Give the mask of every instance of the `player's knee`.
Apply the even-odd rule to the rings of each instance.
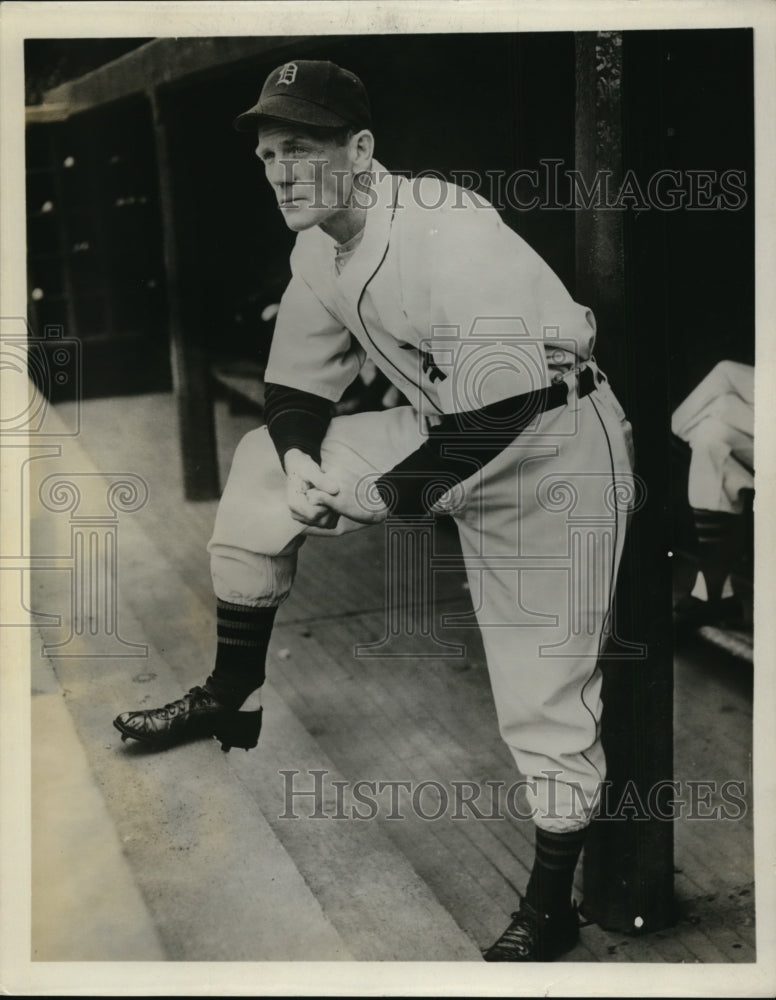
[[[281,464],[274,445],[266,427],[262,426],[250,431],[242,437],[235,450],[232,462],[233,466],[248,461],[253,468],[276,473]]]
[[[231,502],[231,498],[239,494],[240,502],[244,503],[263,495],[265,491],[276,492],[285,490],[285,475],[275,447],[265,426],[249,431],[240,441],[233,455],[229,475],[222,498],[222,505]]]
[[[289,516],[286,501],[286,478],[274,447],[265,429],[261,428],[244,436],[236,448],[228,478],[218,505],[212,536],[208,547],[218,544],[274,555],[298,532]]]

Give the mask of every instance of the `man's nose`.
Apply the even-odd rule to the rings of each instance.
[[[295,171],[293,161],[277,159],[267,168],[267,179],[274,187],[280,189],[292,185],[295,181]]]

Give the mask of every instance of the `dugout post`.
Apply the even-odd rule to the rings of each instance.
[[[670,414],[668,394],[666,328],[653,304],[646,303],[648,278],[655,279],[663,224],[655,213],[645,222],[607,204],[606,192],[616,192],[627,168],[637,167],[644,137],[628,136],[627,121],[639,101],[639,81],[651,84],[650,99],[660,104],[659,78],[649,76],[652,68],[629,61],[628,42],[621,32],[578,33],[576,37],[575,166],[586,180],[587,188],[602,179],[604,195],[576,208],[576,300],[592,306],[600,331],[597,355],[633,425],[637,474],[646,490],[646,500],[632,518],[617,586],[614,621],[615,640],[602,660],[604,709],[602,738],[609,768],[599,817],[593,822],[584,855],[584,916],[608,930],[639,934],[664,928],[675,921],[673,889],[673,823],[671,817],[673,765],[673,672],[668,457]],[[659,125],[660,110],[651,112],[651,121]],[[643,326],[650,321],[649,337]]]
[[[166,98],[155,87],[150,93],[157,153],[160,203],[164,234],[165,261],[168,285],[171,365],[177,408],[185,500],[193,501],[217,499],[220,494],[211,380],[205,331],[201,329],[186,281],[185,248],[192,245],[191,233],[187,232],[180,191],[176,191],[175,156],[181,154],[181,137],[175,133],[175,117]]]

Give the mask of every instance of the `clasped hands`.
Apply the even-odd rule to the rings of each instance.
[[[324,472],[314,459],[298,449],[291,449],[284,454],[284,464],[287,480],[287,502],[292,518],[305,525],[326,529],[335,529],[341,515],[361,524],[373,524],[382,522],[388,515],[388,509],[370,498],[368,509],[358,498],[357,491],[359,481],[342,470],[335,473]]]

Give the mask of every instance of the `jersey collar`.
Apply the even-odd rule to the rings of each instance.
[[[338,276],[334,263],[334,240],[317,227],[298,234],[293,254],[294,265],[321,300],[330,303],[352,329],[357,320],[357,307],[364,289],[379,268],[386,254],[400,189],[405,182],[400,176],[391,174],[378,161],[373,160],[371,172],[373,194],[367,211],[363,238],[344,270]]]
[[[351,303],[357,302],[366,286],[380,266],[388,246],[399,190],[402,180],[400,176],[391,174],[377,161],[373,159],[371,188],[373,199],[367,212],[363,239],[340,276],[334,276],[338,298],[343,298]]]

